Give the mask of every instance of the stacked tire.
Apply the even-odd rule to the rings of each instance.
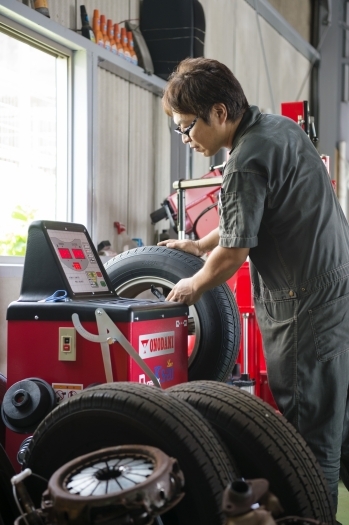
[[[325,480],[315,458],[301,437],[283,417],[275,413],[269,405],[248,393],[226,384],[212,381],[195,381],[175,386],[165,391],[147,385],[132,383],[114,383],[92,387],[71,398],[53,410],[38,427],[26,452],[24,466],[29,468],[37,475],[47,479],[63,464],[81,455],[106,447],[135,444],[156,447],[177,460],[185,479],[184,498],[173,508],[161,516],[164,525],[216,525],[222,525],[224,518],[221,511],[223,490],[233,481],[242,477],[246,479],[264,478],[269,481],[271,490],[278,498],[284,510],[283,516],[290,515],[316,519],[329,525],[336,524]],[[29,478],[28,489],[37,506],[46,487],[38,477]]]
[[[81,455],[103,448],[121,445],[142,445],[155,447],[177,460],[185,478],[184,497],[177,505],[162,516],[164,525],[191,525],[195,523],[215,525],[222,524],[221,501],[223,490],[237,475],[228,453],[215,432],[198,411],[185,402],[157,388],[142,384],[120,382],[93,387],[82,392],[66,401],[51,412],[38,427],[27,450],[24,467],[30,468],[34,474],[48,480],[57,469],[69,461]],[[35,505],[39,506],[42,494],[47,486],[37,476],[28,479],[27,487]]]
[[[175,386],[168,390],[171,395],[186,402],[199,411],[215,430],[234,461],[240,476],[246,479],[263,478],[269,481],[270,491],[278,497],[284,512],[284,516],[298,516],[306,518],[314,518],[329,525],[336,523],[331,499],[323,473],[315,457],[302,437],[288,421],[262,400],[239,388],[225,384],[209,381],[198,381]]]

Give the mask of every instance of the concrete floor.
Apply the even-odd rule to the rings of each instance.
[[[339,484],[338,508],[336,519],[343,525],[349,525],[349,493],[347,489],[345,487],[341,481]]]

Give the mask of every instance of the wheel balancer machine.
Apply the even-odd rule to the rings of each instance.
[[[78,224],[43,221],[35,221],[29,226],[28,240],[21,291],[18,301],[11,303],[7,311],[8,329],[8,388],[2,404],[2,418],[6,426],[5,449],[14,466],[18,468],[16,457],[25,434],[31,434],[49,411],[59,402],[94,384],[118,381],[129,381],[153,384],[164,388],[187,381],[187,341],[188,307],[181,304],[151,300],[126,299],[117,296],[85,227]]]

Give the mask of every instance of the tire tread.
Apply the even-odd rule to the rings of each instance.
[[[267,403],[247,392],[232,386],[206,381],[199,381],[175,386],[168,389],[169,393],[191,404],[208,420],[223,440],[234,457],[243,477],[265,477],[270,483],[271,491],[275,493],[280,500],[286,513],[320,520],[330,525],[335,525],[333,508],[326,481],[317,460],[304,440],[292,425],[282,416],[276,413]],[[248,457],[247,448],[253,457]]]
[[[236,474],[223,445],[211,426],[195,409],[155,387],[133,383],[111,383],[90,388],[78,394],[52,411],[38,427],[28,448],[25,460],[25,466],[31,468],[33,472],[47,478],[58,468],[75,457],[103,447],[125,444],[138,444],[155,446],[171,456],[176,458],[187,480],[196,505],[195,512],[201,512],[203,518],[207,512],[216,525],[221,524],[221,501],[222,491]],[[84,435],[84,427],[91,426],[91,430],[102,420],[111,430],[112,436],[101,436],[96,428],[93,437]],[[73,443],[57,455],[57,442],[68,430]],[[196,487],[192,487],[195,469],[198,473],[198,484],[202,484],[200,496]],[[129,442],[125,443],[119,442],[127,436],[132,436],[133,443]],[[114,430],[120,428],[119,434]]]
[[[215,330],[218,337],[211,337],[210,343],[200,342],[200,346],[198,351],[201,355],[189,367],[189,380],[213,380],[225,382],[231,373],[239,352],[240,342],[240,317],[234,296],[228,285],[224,283],[204,293],[196,305],[203,315],[202,326],[205,331],[205,324],[210,325],[210,330]],[[145,271],[154,275],[166,277],[174,283],[178,282],[181,278],[190,277],[203,267],[204,260],[191,254],[177,250],[155,246],[145,246],[136,248],[122,253],[107,261],[105,268],[113,285],[116,289],[128,280]],[[202,306],[204,301],[211,306],[210,314],[206,313]],[[208,340],[210,335],[207,330],[204,340]],[[214,361],[212,355],[213,351],[215,355]]]

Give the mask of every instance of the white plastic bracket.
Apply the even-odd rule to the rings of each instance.
[[[95,311],[96,319],[98,330],[98,335],[89,333],[81,324],[78,314],[72,314],[72,322],[77,332],[86,339],[93,342],[100,343],[101,347],[102,355],[106,378],[107,382],[113,382],[113,377],[110,353],[109,345],[118,342],[130,356],[152,380],[155,386],[162,388],[159,380],[122,333],[105,311],[101,308],[97,308]]]

